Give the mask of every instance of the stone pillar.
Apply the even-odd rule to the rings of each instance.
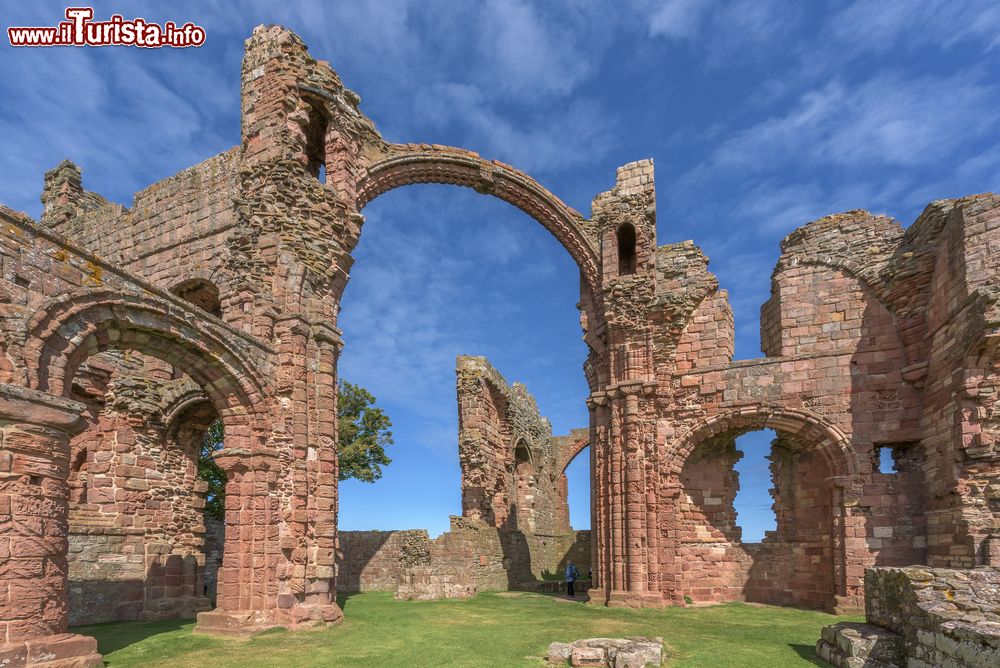
[[[612,449],[619,464],[618,484],[612,487],[618,497],[612,505],[620,528],[612,540],[621,544],[613,546],[614,552],[621,561],[621,567],[614,569],[612,585],[606,603],[611,607],[658,607],[664,605],[658,582],[651,583],[651,571],[658,577],[657,556],[650,553],[658,548],[658,541],[651,540],[659,530],[655,498],[650,500],[647,493],[652,487],[649,478],[659,473],[648,462],[653,453],[649,452],[644,424],[647,418],[645,394],[653,389],[653,384],[635,381],[619,386],[611,403],[619,415],[620,428],[612,430]]]
[[[259,632],[275,626],[274,612],[278,601],[278,589],[276,573],[281,552],[278,543],[277,526],[279,519],[277,509],[272,506],[275,497],[268,492],[279,474],[279,459],[277,451],[261,448],[225,448],[216,454],[216,460],[227,476],[225,507],[225,544],[222,564],[218,573],[217,610],[199,613],[195,632],[242,635]]]
[[[608,513],[607,508],[609,484],[609,475],[606,436],[606,409],[599,399],[592,397],[587,401],[590,414],[591,487],[592,575],[592,587],[588,593],[590,602],[604,604],[607,599],[610,575],[608,544]]]
[[[316,364],[310,366],[307,381],[310,414],[306,454],[306,471],[308,485],[306,503],[308,534],[308,559],[303,590],[304,597],[302,603],[312,609],[313,617],[328,622],[336,622],[342,618],[342,613],[336,603],[335,563],[337,538],[338,487],[337,434],[337,364],[343,343],[338,330],[325,324],[313,324],[310,355]]]
[[[336,604],[316,605],[316,591],[305,591],[308,550],[290,544],[286,546],[279,534],[279,525],[288,517],[275,491],[280,479],[287,474],[277,451],[265,448],[227,448],[216,453],[216,460],[227,475],[225,545],[222,564],[218,573],[217,610],[199,613],[195,632],[224,635],[248,635],[276,627],[294,628],[313,623],[334,623],[340,621],[342,613]]]
[[[591,602],[612,607],[658,607],[664,604],[659,585],[659,542],[656,535],[659,529],[656,488],[651,478],[658,474],[645,425],[648,418],[647,396],[655,386],[640,381],[624,384],[609,392],[595,393],[590,400],[594,425],[592,432],[593,465],[592,487],[597,489],[592,502],[592,530],[596,533],[593,568],[596,580],[590,593]]]
[[[857,475],[832,477],[829,481],[831,489],[831,510],[833,514],[831,526],[831,537],[833,588],[834,597],[832,611],[838,614],[855,614],[864,608],[863,582],[867,561],[861,558],[857,551],[847,546],[865,535],[865,516],[857,516],[851,511],[857,508],[864,487]]]
[[[84,406],[74,401],[10,385],[0,385],[0,666],[44,666],[48,668],[88,668],[104,665],[94,638],[68,633],[68,589],[67,585],[69,432],[76,427]]]

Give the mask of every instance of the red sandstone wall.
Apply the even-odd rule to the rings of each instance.
[[[462,491],[463,515],[498,527],[538,534],[558,534],[569,530],[565,485],[561,484],[562,469],[559,462],[559,444],[553,440],[550,423],[540,415],[533,398],[521,384],[510,386],[485,358],[464,356],[458,358],[457,385],[459,413],[459,458],[462,471]]]

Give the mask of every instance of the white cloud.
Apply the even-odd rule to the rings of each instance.
[[[584,98],[577,98],[539,113],[527,114],[519,124],[499,112],[478,87],[466,84],[444,83],[419,92],[416,101],[417,112],[437,126],[464,129],[462,145],[488,157],[502,160],[529,172],[547,171],[584,164],[600,159],[613,147],[617,136],[614,116],[595,102]]]
[[[668,0],[661,3],[653,3],[649,8],[649,33],[653,36],[663,36],[674,39],[691,40],[699,37],[708,12],[715,6],[715,0]]]
[[[651,37],[661,37],[684,44],[696,52],[707,54],[706,65],[717,66],[728,64],[743,65],[763,57],[787,57],[788,46],[784,38],[800,22],[802,11],[797,5],[777,0],[735,0],[724,2],[717,0],[668,0],[664,2],[632,0],[646,18],[648,32]]]
[[[1000,100],[1000,86],[974,73],[960,73],[954,76],[905,78],[898,75],[880,75],[853,86],[838,80],[803,93],[792,109],[729,136],[713,152],[712,160],[715,165],[731,168],[748,168],[757,172],[788,164],[829,165],[840,167],[864,166],[915,167],[940,160],[942,152],[952,152],[956,146],[973,144],[985,133],[993,129],[992,110]]]
[[[924,0],[917,5],[909,0],[858,0],[845,7],[828,19],[829,30],[836,39],[850,44],[853,52],[883,52],[898,48],[921,48],[927,46],[935,46],[948,49],[965,40],[981,40],[986,50],[1000,45],[1000,6],[992,0]]]
[[[521,0],[495,0],[485,3],[479,18],[479,48],[483,60],[481,67],[487,75],[508,93],[520,99],[549,94],[565,95],[571,92],[590,70],[590,54],[578,46],[580,33],[555,21],[544,23],[534,6]]]

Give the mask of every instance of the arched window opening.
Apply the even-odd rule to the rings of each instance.
[[[734,465],[736,490],[733,503],[737,523],[742,530],[742,543],[759,543],[770,533],[776,532],[777,520],[772,504],[771,490],[773,485],[770,459],[773,441],[777,438],[773,430],[762,430],[744,434],[738,437],[735,442],[739,458]]]
[[[534,468],[531,459],[530,453],[522,440],[515,449],[515,472],[517,476],[530,475],[534,473]]]
[[[517,523],[509,527],[533,532],[537,524],[537,519],[535,515],[535,490],[536,484],[535,469],[531,454],[527,446],[522,440],[515,446],[514,457],[514,507],[510,518]]]
[[[693,561],[704,560],[718,566],[711,576],[700,572],[682,576],[684,595],[695,602],[739,600],[775,604],[822,608],[831,606],[838,591],[833,577],[837,554],[833,506],[836,497],[830,488],[831,462],[824,453],[824,444],[813,435],[734,424],[730,430],[720,431],[698,442],[687,457],[681,471],[682,497],[687,509],[679,521],[682,549]],[[813,565],[806,571],[798,565],[805,554]]]
[[[214,605],[216,600],[219,569],[223,560],[225,527],[224,513],[226,476],[213,458],[213,454],[224,447],[224,434],[222,420],[215,420],[204,433],[199,445],[197,478],[207,485],[204,495],[204,525],[205,529],[203,550],[205,562],[203,577],[203,592]]]
[[[582,531],[589,530],[591,521],[590,492],[590,446],[586,445],[571,460],[566,466],[560,480],[560,488],[563,498],[567,501],[566,518],[567,529]]]
[[[325,114],[318,104],[306,99],[309,119],[304,128],[306,143],[305,150],[306,166],[308,171],[322,183],[326,183],[326,138],[328,122]]]
[[[217,317],[221,317],[222,313],[219,289],[209,281],[202,279],[192,279],[181,283],[174,287],[172,291],[175,295],[208,313]]]
[[[633,225],[626,223],[619,227],[616,234],[617,238],[618,256],[618,272],[619,276],[635,274],[636,270],[636,248],[637,238],[636,231]]]

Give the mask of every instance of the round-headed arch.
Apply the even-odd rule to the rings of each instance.
[[[235,342],[238,334],[181,305],[148,293],[142,295],[104,290],[85,290],[53,299],[27,322],[24,357],[30,388],[58,395],[68,395],[78,368],[89,357],[108,350],[134,350],[168,362],[195,382],[229,426],[247,426],[244,436],[264,435],[268,386],[263,379],[265,356],[261,352]]]
[[[726,411],[708,418],[683,434],[679,440],[680,446],[670,461],[669,469],[671,474],[679,476],[685,463],[697,447],[709,439],[729,432],[735,436],[748,432],[771,428],[780,435],[791,438],[794,442],[815,448],[826,464],[831,478],[852,477],[859,473],[859,460],[849,438],[837,427],[818,415],[804,410],[762,406],[755,406]]]
[[[589,429],[579,429],[573,431],[570,435],[559,437],[555,440],[559,443],[559,474],[564,476],[569,465],[590,445],[590,436]]]
[[[582,279],[594,294],[599,294],[598,252],[584,232],[585,220],[582,215],[570,207],[528,175],[506,164],[483,159],[476,153],[457,148],[433,145],[413,144],[409,145],[390,145],[391,156],[368,165],[367,172],[359,182],[357,206],[359,210],[382,193],[406,185],[420,183],[450,184],[468,187],[503,200],[522,210],[546,228],[566,249],[580,268]]]

